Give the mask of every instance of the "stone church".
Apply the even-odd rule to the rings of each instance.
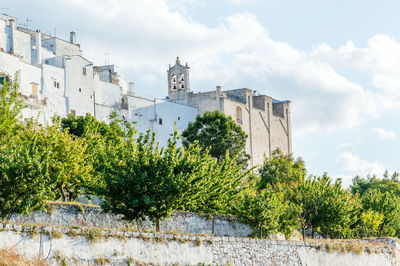
[[[269,96],[259,95],[247,88],[222,91],[219,86],[213,91],[193,93],[190,89],[189,67],[187,63],[183,65],[178,57],[174,66],[168,66],[168,97],[161,99],[151,99],[135,96],[134,82],[127,82],[120,74],[117,65],[95,65],[88,59],[83,56],[80,45],[77,41],[75,32],[71,32],[68,40],[42,33],[39,29],[34,30],[19,26],[16,18],[2,13],[0,20],[0,85],[8,80],[18,78],[20,93],[26,107],[23,111],[23,117],[27,119],[36,118],[43,124],[50,123],[52,116],[84,115],[89,113],[102,121],[107,121],[111,112],[116,111],[124,120],[136,122],[137,132],[154,131],[161,145],[166,145],[175,124],[180,133],[201,113],[218,109],[230,116],[241,126],[248,136],[246,148],[251,157],[250,166],[255,166],[262,163],[265,155],[269,157],[274,149],[279,148],[286,153],[292,153],[291,140],[290,101],[277,101]]]
[[[265,155],[269,157],[275,149],[280,148],[285,154],[292,154],[291,135],[290,101],[279,101],[269,96],[256,94],[255,92],[247,88],[228,90],[222,91],[220,85],[213,91],[194,93],[190,91],[189,72],[189,68],[188,64],[182,65],[178,57],[174,66],[169,66],[168,73],[168,99],[172,102],[184,104],[196,108],[200,114],[207,111],[219,110],[231,117],[240,125],[247,135],[246,152],[251,155],[250,166],[255,166],[262,163]]]

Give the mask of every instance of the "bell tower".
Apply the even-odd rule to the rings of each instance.
[[[189,70],[190,68],[187,63],[185,65],[181,65],[179,57],[177,57],[176,62],[174,66],[169,65],[168,74],[168,96],[171,101],[176,102],[186,103],[187,99],[187,94],[190,90],[189,75]]]

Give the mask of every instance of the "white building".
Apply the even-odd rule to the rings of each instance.
[[[125,119],[129,121],[137,121],[137,128],[139,132],[144,132],[150,129],[155,132],[161,144],[166,144],[175,123],[177,128],[180,132],[187,126],[189,122],[194,120],[198,112],[197,108],[171,102],[167,100],[155,99],[150,100],[134,96],[133,83],[127,83],[119,74],[116,65],[94,66],[92,62],[82,56],[80,45],[76,43],[76,34],[72,31],[68,41],[42,33],[39,30],[35,31],[17,26],[17,19],[4,14],[0,20],[0,80],[3,81],[7,77],[14,79],[16,74],[19,81],[21,95],[27,107],[22,113],[25,118],[38,118],[39,122],[45,124],[49,122],[52,116],[56,114],[64,117],[70,114],[80,115],[91,114],[101,121],[107,121],[111,112],[116,111]]]
[[[222,91],[220,87],[213,91],[197,93],[190,92],[189,69],[188,64],[182,65],[178,57],[174,66],[168,68],[168,97],[164,99],[145,99],[134,95],[134,82],[127,83],[120,75],[115,65],[94,66],[92,62],[83,57],[75,33],[71,32],[69,41],[28,29],[17,26],[17,19],[3,14],[0,20],[0,83],[8,78],[18,78],[21,94],[27,107],[22,113],[26,119],[34,117],[44,124],[50,122],[51,117],[56,114],[64,117],[70,114],[79,115],[92,114],[100,121],[107,121],[111,112],[115,111],[127,121],[136,121],[138,132],[144,132],[150,129],[155,133],[160,144],[164,146],[173,130],[174,122],[180,132],[201,113],[218,109],[234,118],[242,127],[248,136],[246,148],[251,157],[250,166],[254,166],[263,162],[264,155],[270,156],[273,150],[278,148],[287,153],[291,153],[291,129],[289,101],[278,101],[268,96],[258,95],[248,89],[241,89]]]

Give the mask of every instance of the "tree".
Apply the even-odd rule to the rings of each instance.
[[[87,152],[86,153],[87,146],[84,138],[79,138],[72,135],[68,134],[68,130],[60,131],[59,123],[55,123],[54,125],[48,126],[46,131],[42,130],[45,140],[42,144],[50,150],[49,163],[49,176],[53,181],[55,190],[57,191],[56,198],[60,198],[64,201],[68,200],[71,201],[75,199],[80,194],[84,192],[84,189],[91,180],[93,172],[93,168]]]
[[[247,136],[240,126],[229,116],[227,116],[218,110],[212,112],[208,111],[196,117],[195,121],[190,123],[188,127],[182,132],[183,145],[187,147],[197,141],[202,148],[204,152],[208,149],[210,155],[219,160],[223,160],[228,151],[231,157],[236,159],[239,164],[246,164],[250,156],[245,151]]]
[[[116,214],[122,214],[124,218],[128,220],[143,219],[147,217],[156,224],[157,231],[159,228],[159,221],[169,216],[178,206],[181,201],[182,192],[180,185],[184,177],[184,173],[179,173],[175,174],[174,170],[181,156],[181,150],[176,149],[177,141],[177,134],[175,131],[175,136],[168,141],[168,146],[164,149],[160,149],[158,145],[155,141],[155,135],[149,132],[140,136],[137,142],[131,138],[117,146],[107,146],[104,156],[105,164],[102,173],[106,184],[101,193],[105,199],[102,206],[105,211],[110,211]]]
[[[19,84],[17,79],[13,80],[15,81],[6,82],[2,85],[0,85],[0,145],[7,140],[9,135],[14,135],[16,129],[21,127],[20,120],[22,117],[21,112],[24,107],[22,101],[19,97]]]
[[[50,176],[50,159],[51,153],[48,147],[41,145],[43,142],[43,132],[30,127],[23,130],[19,130],[17,135],[12,136],[7,143],[8,144],[0,147],[0,217],[4,219],[10,219],[13,213],[23,214],[27,214],[33,210],[37,210],[42,208],[46,200],[51,200],[54,196],[54,192],[51,187],[52,182]]]
[[[273,152],[271,157],[269,158],[266,157],[264,163],[259,170],[259,173],[261,177],[259,184],[259,189],[263,189],[269,184],[275,185],[279,183],[295,185],[296,184],[303,181],[306,175],[306,170],[304,162],[301,158],[293,159],[292,155],[287,155],[283,154],[281,150],[279,148]]]
[[[382,192],[377,189],[371,189],[366,192],[362,197],[363,208],[366,212],[370,210],[383,215],[383,219],[379,225],[377,232],[378,236],[386,236],[390,237],[395,235],[399,236],[400,232],[400,222],[399,224],[400,216],[400,199],[395,195],[389,192]]]
[[[234,212],[240,220],[250,225],[257,231],[260,238],[264,236],[268,237],[269,234],[277,232],[280,228],[280,219],[286,211],[288,211],[290,207],[288,202],[284,200],[284,194],[281,192],[275,192],[269,184],[265,189],[259,191],[252,189],[246,190],[238,201],[234,208]]]
[[[386,170],[383,176],[383,179],[378,179],[375,175],[364,178],[357,176],[354,178],[351,186],[351,190],[353,194],[359,193],[362,197],[368,190],[372,190],[377,189],[382,192],[389,192],[399,197],[400,197],[400,182],[398,178],[399,173],[395,172],[390,175]]]
[[[376,212],[372,210],[368,210],[363,212],[362,212],[360,217],[361,223],[361,235],[365,237],[373,236],[377,236],[378,230],[383,221],[384,217],[384,215],[378,212]]]
[[[299,220],[302,229],[303,239],[305,236],[306,229],[311,229],[313,235],[315,231],[326,238],[339,238],[348,237],[354,234],[355,226],[361,207],[360,201],[356,195],[353,195],[348,191],[341,188],[341,180],[339,179],[332,184],[332,179],[325,174],[321,177],[311,177],[306,179],[293,189],[288,191],[289,195],[290,201],[300,207]]]

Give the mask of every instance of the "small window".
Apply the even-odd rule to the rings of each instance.
[[[72,115],[76,116],[76,111],[73,109],[71,109],[71,114],[74,114]]]
[[[79,88],[79,92],[81,92],[81,88]]]
[[[61,83],[57,82],[56,87],[59,88],[60,88],[60,84]]]
[[[82,70],[82,74],[86,76],[86,67],[83,67]]]
[[[9,83],[9,77],[7,76],[0,76],[0,84],[3,85],[6,83]]]
[[[159,125],[162,125],[163,123],[162,118],[159,118]]]
[[[55,81],[54,80],[53,84],[55,88],[60,88],[60,86],[59,82]]]
[[[38,84],[34,83],[32,83],[32,96],[34,97],[38,97]]]
[[[181,117],[178,117],[178,121],[182,120],[181,119]]]
[[[236,109],[236,122],[240,124],[242,124],[243,120],[242,122],[242,108],[239,106],[237,106]]]

